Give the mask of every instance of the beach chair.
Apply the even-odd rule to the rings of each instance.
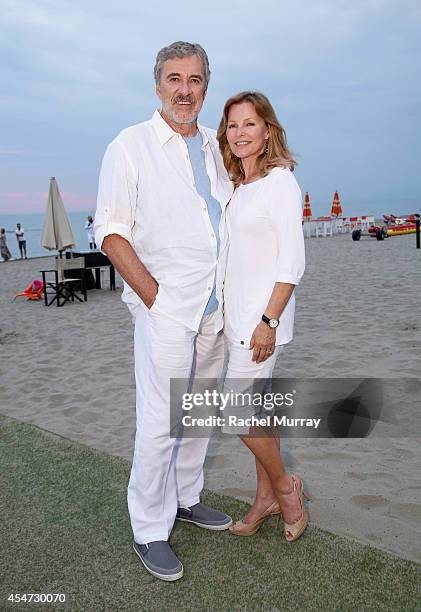
[[[34,301],[41,300],[44,290],[44,283],[39,280],[34,280],[21,292],[15,296],[13,301],[20,297],[25,297],[29,301]]]
[[[56,269],[42,270],[41,271],[45,288],[44,293],[44,300],[45,306],[49,306],[56,302],[57,307],[63,306],[67,302],[76,300],[80,302],[87,302],[86,280],[85,261],[83,256],[78,258],[62,259],[56,258]]]

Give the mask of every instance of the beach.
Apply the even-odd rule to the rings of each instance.
[[[45,213],[15,213],[5,214],[0,212],[0,227],[4,227],[6,231],[7,244],[13,258],[20,259],[20,254],[15,233],[17,223],[21,223],[25,231],[25,236],[27,243],[27,253],[28,257],[40,257],[45,256],[46,252],[41,245],[41,235],[45,217]],[[86,211],[68,211],[68,216],[74,233],[75,243],[75,250],[81,251],[89,249],[89,243],[87,233],[85,227],[87,216],[93,212],[88,210]]]
[[[393,379],[411,379],[395,402],[396,415],[405,414],[407,425],[389,428],[387,435],[356,439],[290,439],[281,443],[287,467],[302,477],[312,498],[309,508],[311,522],[324,529],[394,553],[406,559],[421,561],[420,433],[415,420],[421,396],[421,324],[419,314],[421,283],[421,250],[415,250],[415,236],[394,237],[381,242],[367,237],[353,243],[349,235],[306,240],[307,269],[298,290],[294,340],[279,357],[274,376],[297,378],[325,378],[374,377],[388,380],[393,386]],[[54,259],[47,257],[0,264],[0,297],[2,317],[0,325],[1,362],[0,413],[35,425],[86,445],[130,460],[133,448],[135,420],[132,323],[128,310],[120,298],[122,282],[117,274],[117,292],[110,291],[106,282],[102,290],[89,290],[87,303],[68,303],[63,308],[47,307],[41,302],[11,301],[16,293],[40,276],[39,269],[52,267]],[[205,488],[251,502],[255,487],[253,459],[237,437],[216,435],[211,441],[205,467]]]

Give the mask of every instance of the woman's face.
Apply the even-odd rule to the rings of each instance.
[[[254,105],[250,101],[237,104],[233,104],[229,109],[226,133],[228,143],[233,154],[241,159],[245,159],[251,157],[258,157],[265,149],[266,145],[266,141],[269,136],[269,130],[264,120],[256,112]]]

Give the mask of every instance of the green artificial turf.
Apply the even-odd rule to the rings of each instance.
[[[66,593],[67,609],[78,611],[170,611],[207,610],[211,611],[258,610],[346,611],[419,610],[419,565],[313,527],[296,543],[289,544],[266,523],[256,536],[249,538],[234,537],[227,532],[210,532],[188,524],[176,524],[171,539],[172,546],[184,564],[184,578],[174,583],[163,583],[146,572],[131,548],[132,540],[126,505],[126,488],[130,467],[127,462],[57,436],[33,426],[0,417],[1,513],[0,610],[63,610],[65,606],[54,604],[35,605],[27,604],[12,605],[7,599],[9,593]],[[239,518],[246,512],[247,505],[234,499],[206,491],[202,500]]]

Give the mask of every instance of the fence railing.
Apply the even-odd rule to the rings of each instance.
[[[356,216],[354,217],[348,217],[330,218],[330,217],[307,220],[303,221],[303,230],[305,238],[316,237],[328,237],[333,235],[352,232],[355,229],[359,229],[367,231],[369,227],[375,225],[375,221],[374,216]]]

